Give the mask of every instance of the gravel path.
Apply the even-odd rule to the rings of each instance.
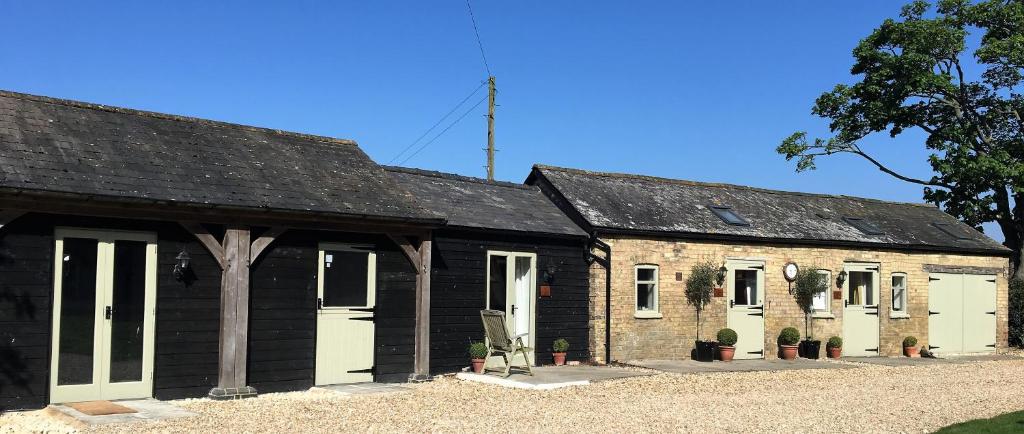
[[[341,396],[328,392],[303,392],[263,395],[254,399],[225,402],[192,399],[175,403],[200,415],[185,419],[88,428],[85,432],[344,432],[541,432],[611,431],[634,432],[928,432],[953,423],[1024,409],[1024,359],[953,365],[901,367],[868,366],[849,370],[811,370],[780,372],[719,373],[692,375],[663,374],[603,382],[588,386],[545,391],[515,390],[445,378],[430,383],[411,386],[412,392],[370,396]],[[35,413],[0,416],[0,432],[28,427],[44,429]]]

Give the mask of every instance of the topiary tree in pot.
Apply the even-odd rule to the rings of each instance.
[[[729,328],[722,328],[717,334],[718,347],[720,358],[723,362],[728,362],[733,359],[735,352],[735,348],[734,346],[738,339],[737,333],[733,330]]]
[[[813,302],[815,297],[828,291],[828,283],[822,274],[818,273],[816,269],[810,268],[805,269],[801,268],[797,273],[796,277],[793,282],[793,290],[792,292],[796,302],[805,316],[805,339],[799,343],[799,356],[818,360],[821,341],[812,339],[810,324],[813,311]]]
[[[800,339],[799,331],[793,327],[786,327],[781,332],[778,339],[778,343],[780,347],[780,357],[786,360],[794,360],[797,356],[797,344]]]
[[[701,314],[711,301],[714,287],[718,273],[718,269],[713,262],[707,261],[692,266],[690,275],[687,279],[684,293],[688,304],[695,307],[697,323],[697,338],[695,342],[695,360],[711,362],[714,358],[715,341],[700,341],[701,327]]]

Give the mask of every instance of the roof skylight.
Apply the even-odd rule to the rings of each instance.
[[[740,216],[728,206],[709,206],[708,208],[718,217],[728,224],[735,226],[750,226],[750,223],[745,219]]]
[[[942,232],[956,240],[969,240],[970,238],[960,231],[955,228],[952,224],[948,223],[943,223],[935,222],[931,224]]]
[[[863,233],[867,235],[881,235],[885,233],[876,225],[872,222],[863,218],[855,217],[843,217],[843,220]]]

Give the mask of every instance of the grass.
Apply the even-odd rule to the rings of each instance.
[[[979,433],[1016,433],[1024,431],[1024,411],[1019,411],[1002,415],[988,419],[979,419],[948,426],[936,432],[942,434]]]

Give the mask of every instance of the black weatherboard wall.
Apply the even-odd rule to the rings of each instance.
[[[589,359],[588,334],[589,285],[588,266],[584,257],[584,239],[560,238],[450,229],[435,231],[431,288],[431,369],[434,374],[458,371],[468,364],[467,346],[472,342],[483,341],[484,333],[479,311],[485,306],[487,252],[491,250],[536,253],[537,259],[536,364],[551,364],[551,342],[558,338],[566,338],[571,344],[568,356],[570,360],[585,360]],[[548,263],[557,267],[550,297],[539,297],[539,289]]]
[[[100,229],[131,230],[153,232],[158,235],[157,292],[154,373],[154,398],[165,399],[203,396],[216,384],[219,318],[220,270],[216,262],[194,238],[175,223],[151,222],[40,214],[28,214],[11,223],[0,236],[0,367],[0,409],[40,408],[48,403],[52,310],[54,228],[61,226]],[[188,285],[176,280],[172,272],[178,254],[183,247],[191,253],[193,277]]]
[[[249,383],[262,393],[301,390],[313,386],[315,376],[318,252],[320,242],[374,245],[377,256],[377,272],[375,326],[375,382],[405,382],[413,371],[415,316],[415,271],[404,255],[387,237],[373,235],[306,231],[288,231],[252,266],[248,373]]]

